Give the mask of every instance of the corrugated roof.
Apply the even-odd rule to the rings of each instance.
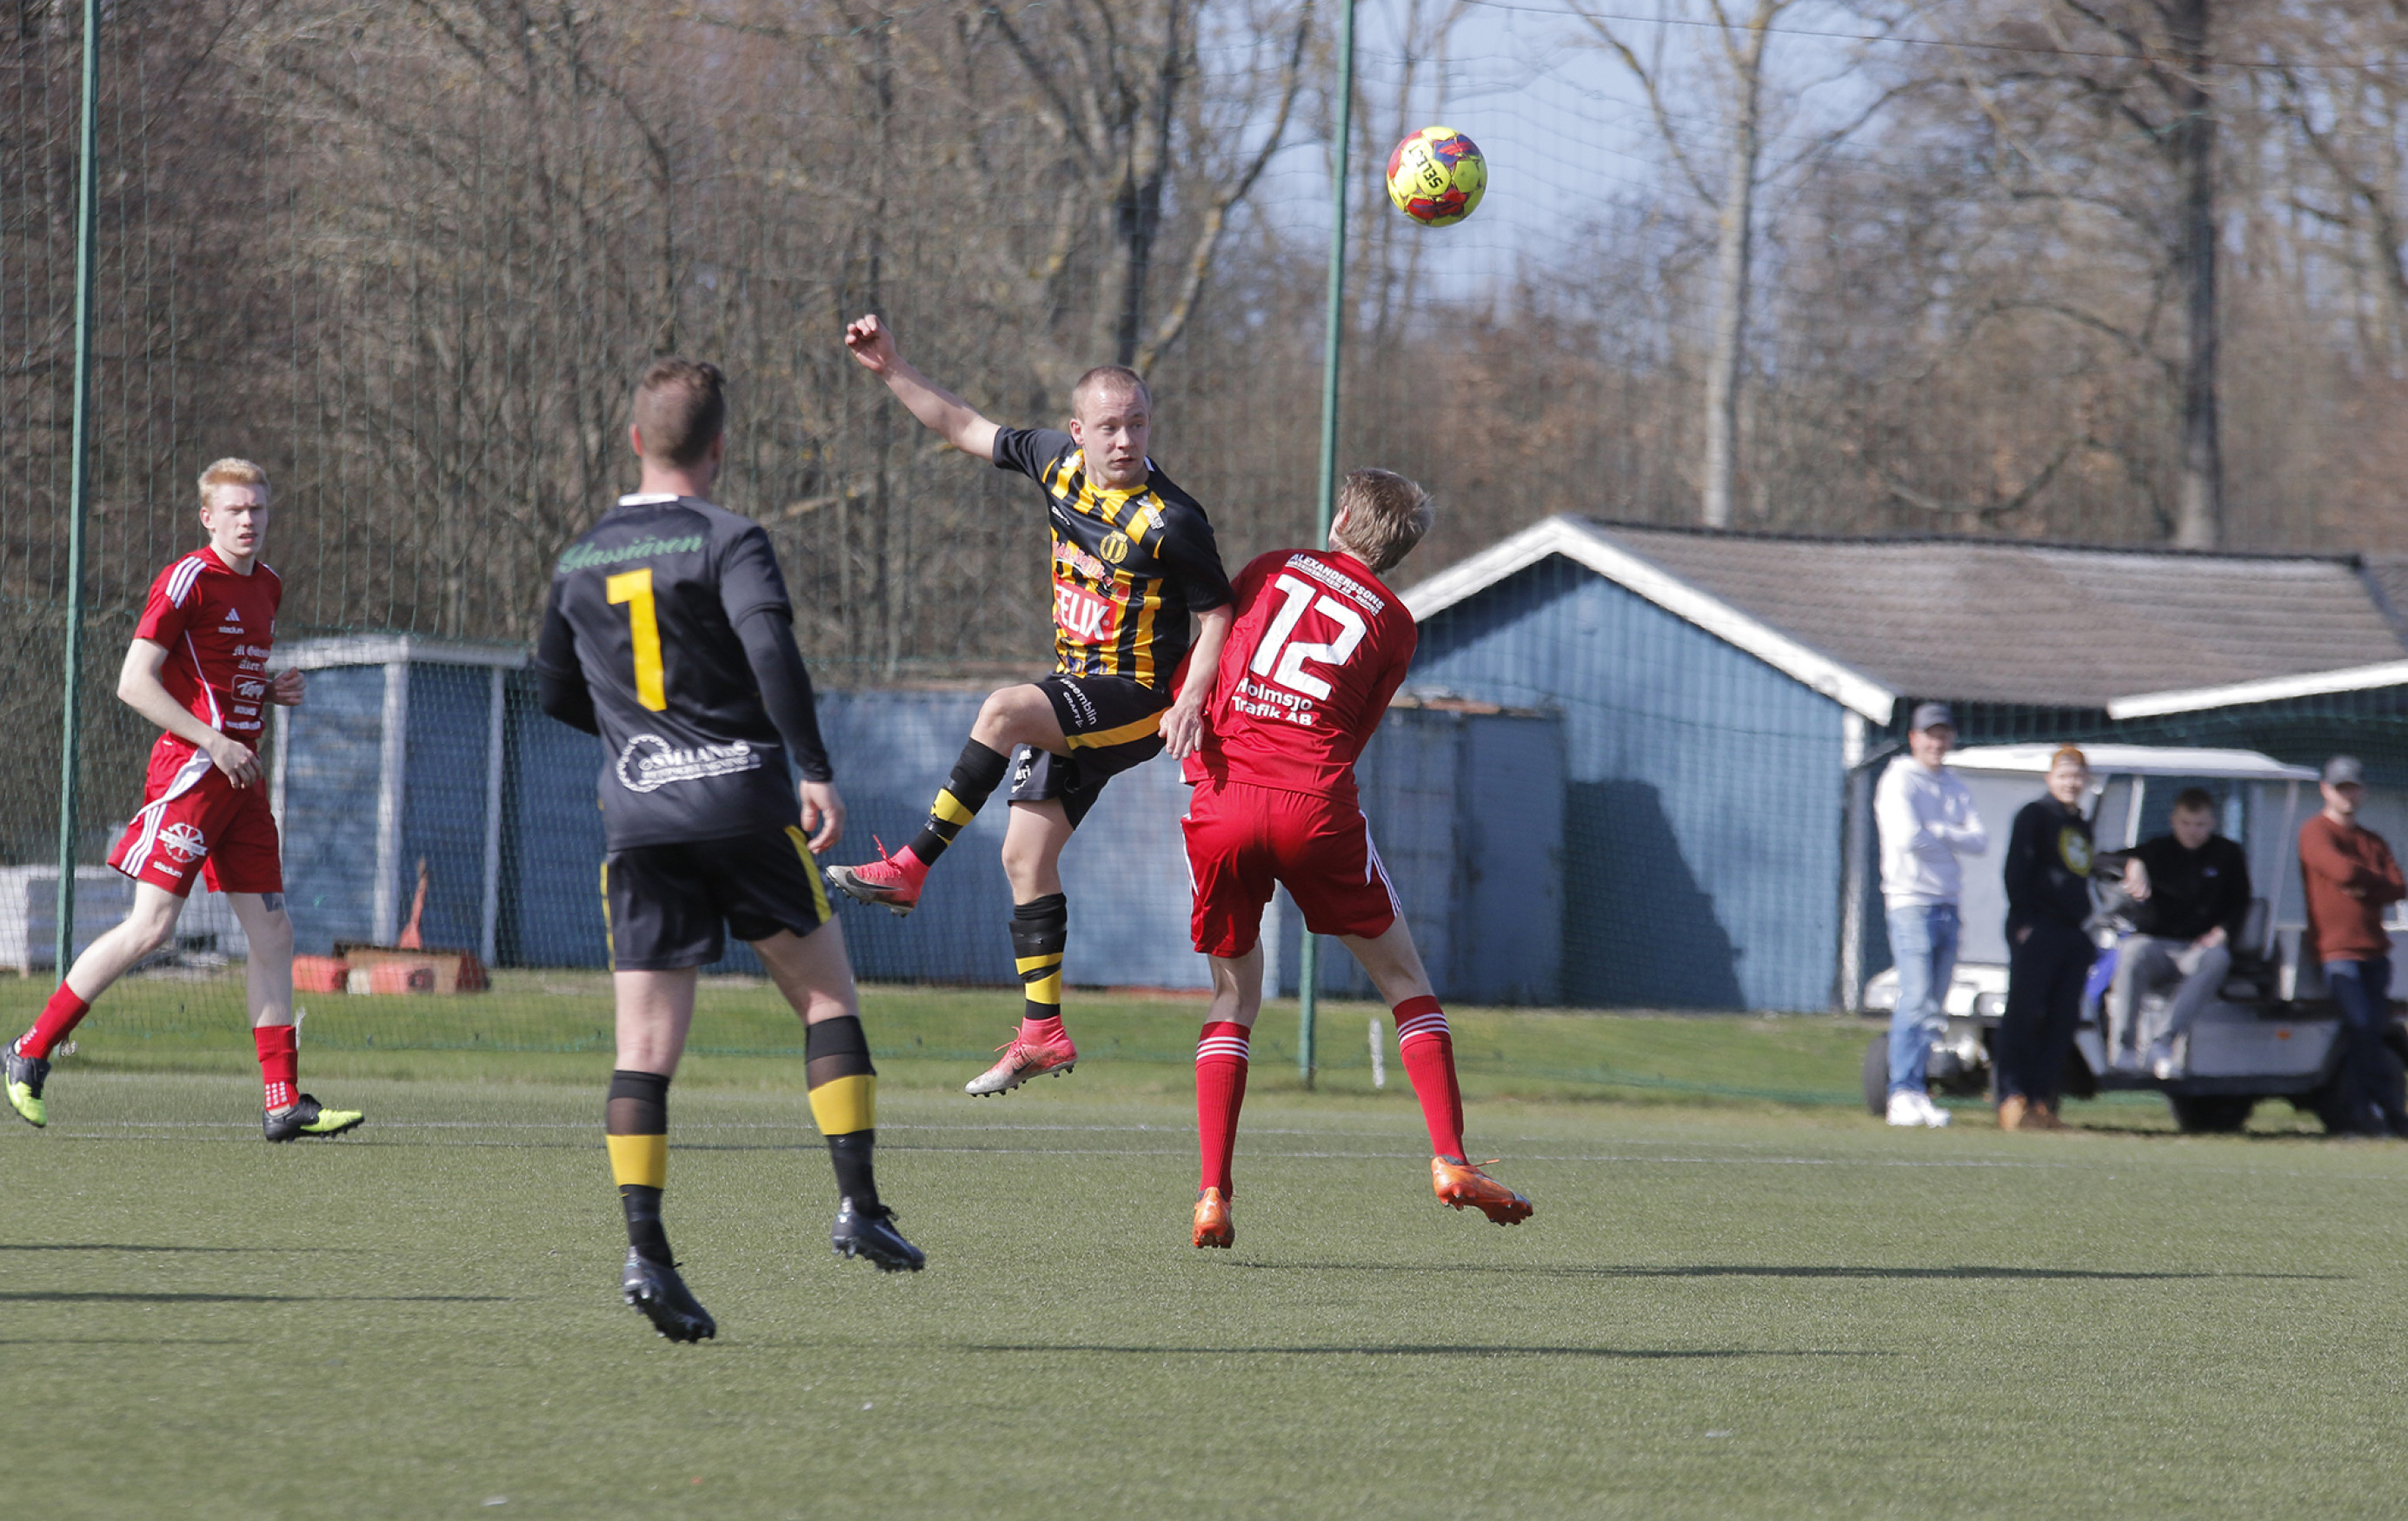
[[[2408,640],[2408,555],[2383,554],[2362,556],[2363,573],[2372,585],[2376,600],[2397,634],[2404,640]]]
[[[1982,540],[1846,540],[1680,530],[1556,518],[1437,576],[1406,596],[1420,617],[1529,561],[1508,546],[1528,538],[1527,552],[1568,552],[1612,576],[1619,555],[1583,555],[1583,545],[1607,544],[1774,633],[1901,696],[2104,709],[2115,696],[2225,685],[2399,660],[2408,653],[2373,572],[2340,557],[2265,556],[2098,549]],[[2401,602],[2408,609],[2408,562],[2401,563]]]

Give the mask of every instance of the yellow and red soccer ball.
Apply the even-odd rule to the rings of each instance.
[[[1429,126],[1402,139],[1393,151],[1386,168],[1387,194],[1397,208],[1415,221],[1433,227],[1450,226],[1470,216],[1484,193],[1487,177],[1484,156],[1468,136],[1448,126]]]

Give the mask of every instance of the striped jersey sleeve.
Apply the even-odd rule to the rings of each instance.
[[[201,556],[192,553],[169,565],[153,582],[134,637],[162,644],[171,644],[185,633],[191,613],[199,602],[194,594],[196,583],[208,563]]]

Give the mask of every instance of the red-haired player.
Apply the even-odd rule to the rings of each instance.
[[[1433,509],[1418,485],[1390,471],[1355,470],[1345,479],[1326,551],[1282,550],[1254,559],[1234,581],[1238,614],[1206,705],[1207,737],[1184,768],[1195,793],[1183,825],[1195,888],[1193,931],[1196,948],[1211,957],[1214,997],[1198,1043],[1197,1088],[1202,1174],[1194,1212],[1194,1245],[1228,1248],[1233,1242],[1231,1158],[1247,1071],[1249,1033],[1260,1010],[1264,959],[1258,931],[1276,882],[1287,886],[1310,931],[1340,937],[1394,1011],[1401,1056],[1423,1110],[1433,1151],[1432,1182],[1439,1199],[1458,1209],[1471,1205],[1503,1226],[1530,1216],[1531,1202],[1468,1162],[1462,1141],[1463,1114],[1448,1027],[1357,804],[1354,763],[1405,675],[1418,638],[1412,616],[1381,580],[1427,532]]]
[[[128,917],[91,943],[65,974],[32,1028],[4,1049],[7,1096],[21,1118],[42,1126],[50,1055],[108,986],[166,942],[196,879],[224,893],[248,939],[247,990],[265,1092],[264,1131],[270,1142],[339,1134],[361,1124],[361,1112],[326,1109],[299,1090],[292,995],[293,927],[284,909],[280,841],[257,753],[267,703],[296,707],[305,695],[302,672],[266,673],[281,581],[258,556],[271,512],[267,474],[250,461],[222,458],[199,477],[200,520],[209,543],[169,565],[155,580],[120,675],[119,697],[164,731],[152,749],[142,808],[109,858],[135,883]]]

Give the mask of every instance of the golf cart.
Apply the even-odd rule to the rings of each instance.
[[[2113,1069],[2105,1040],[2109,954],[2130,924],[2117,915],[2130,906],[2110,883],[2094,882],[2092,933],[2102,958],[2086,985],[2075,1045],[2064,1073],[2067,1095],[2086,1098],[2104,1090],[2154,1089],[2165,1093],[2178,1126],[2186,1132],[2238,1131],[2260,1098],[2282,1098],[2339,1129],[2335,1105],[2339,1016],[2324,987],[2320,962],[2301,945],[2306,916],[2295,846],[2297,828],[2319,806],[2316,773],[2253,752],[2112,745],[2085,746],[2094,774],[2084,805],[2102,856],[2168,832],[2173,797],[2187,787],[2202,787],[2218,800],[2218,831],[2246,850],[2256,897],[2220,995],[2200,1010],[2186,1037],[2176,1042],[2172,1076]],[[2003,856],[2014,816],[2042,795],[2054,745],[2031,744],[1970,748],[1951,754],[1947,764],[1968,785],[1992,841],[1987,854],[1962,859],[1960,952],[1944,998],[1945,1028],[1933,1041],[1928,1069],[1933,1091],[1963,1097],[1985,1096],[1992,1081],[1991,1051],[2006,1001],[2008,979]],[[1887,1037],[1873,1038],[1862,1067],[1866,1102],[1876,1115],[1886,1109]],[[1867,1012],[1886,1014],[1897,1007],[1897,974],[1894,967],[1870,979],[1864,995]],[[2138,1015],[2145,1028],[2175,990],[2167,985],[2145,999]],[[2408,1034],[2395,1020],[2385,1040],[2408,1058]],[[2408,941],[2408,923],[2387,925],[2396,946]]]

